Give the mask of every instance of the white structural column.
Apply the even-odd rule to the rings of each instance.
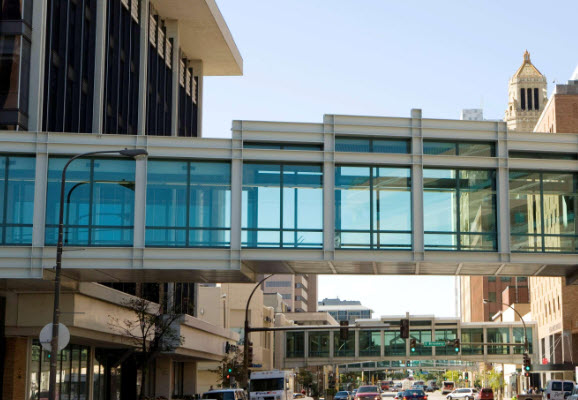
[[[356,329],[355,331],[354,329],[355,339],[355,349],[354,356],[355,354],[355,359],[358,359],[359,357],[359,349],[360,351],[359,344],[359,333],[360,331]]]
[[[32,238],[31,267],[31,277],[42,277],[43,262],[42,262],[45,239],[46,204],[48,163],[49,159],[45,144],[37,144],[35,171],[34,202],[33,213],[34,212]]]
[[[197,77],[198,84],[197,85],[197,111],[197,136],[202,138],[202,125],[203,103],[203,91],[204,81],[203,74],[204,76],[203,68],[203,64],[201,60],[194,60],[190,62],[189,66],[193,68],[193,77]]]
[[[507,131],[501,123],[496,123],[497,138],[496,155],[498,158],[498,169],[496,178],[497,200],[497,229],[498,235],[497,240],[498,250],[501,260],[507,262],[510,258],[510,224],[509,201],[509,168]]]
[[[107,42],[107,9],[108,1],[98,1],[96,7],[96,28],[95,51],[94,89],[93,100],[93,114],[92,133],[103,133],[103,125],[105,109],[105,102],[104,95],[106,80],[106,76],[105,72],[106,68]]]
[[[178,20],[166,20],[167,37],[172,40],[172,48],[171,61],[172,67],[171,72],[172,76],[171,105],[171,136],[178,136],[178,126],[179,104],[179,90],[180,86],[179,82],[180,64],[180,52],[179,29]]]
[[[29,106],[28,131],[41,131],[42,127],[44,96],[44,79],[46,39],[47,1],[36,1],[31,3],[33,8],[32,17],[31,52],[30,65]]]
[[[146,135],[146,108],[147,96],[148,74],[148,68],[149,36],[149,20],[150,0],[140,0],[140,45],[139,86],[138,109],[137,132],[138,135]]]
[[[423,209],[424,205],[423,200],[423,149],[422,126],[422,111],[419,109],[411,109],[411,122],[412,146],[413,158],[411,176],[412,210],[413,216],[412,220],[413,242],[413,248],[416,259],[415,261],[420,261],[424,259],[424,213]]]
[[[329,337],[329,359],[332,364],[335,356],[334,353],[334,339],[335,335],[334,332],[336,331],[328,331]]]
[[[242,145],[243,130],[242,121],[233,121],[233,125],[232,129],[233,133],[232,146],[231,173],[231,232],[230,236],[231,240],[231,261],[240,259],[241,241],[242,234],[241,230],[242,218],[242,182],[243,176]]]
[[[145,245],[146,209],[147,179],[147,159],[140,157],[135,160],[135,181],[134,216],[133,247],[136,249],[144,249]],[[142,143],[139,147],[146,148],[146,143]],[[139,138],[143,140],[147,138]]]
[[[323,239],[324,259],[330,261],[334,259],[335,241],[335,150],[334,115],[324,115],[324,151],[323,174]]]

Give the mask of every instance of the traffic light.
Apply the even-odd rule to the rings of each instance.
[[[523,356],[523,366],[524,374],[527,378],[528,377],[530,376],[531,366],[531,360],[529,355],[525,353]]]
[[[344,341],[348,340],[349,335],[349,331],[348,329],[349,325],[349,321],[347,320],[345,321],[340,321],[340,338],[343,342]]]
[[[454,341],[453,339],[453,344],[455,353],[459,353],[460,351],[460,341],[459,339],[455,339]]]
[[[248,357],[249,365],[251,366],[253,363],[253,344],[254,343],[250,342],[248,344]]]
[[[413,338],[411,339],[410,340],[410,351],[411,353],[415,353],[416,352],[417,340]]]
[[[400,337],[404,339],[410,338],[409,337],[409,319],[401,319],[400,324]]]
[[[468,372],[464,372],[463,377],[464,375],[464,380],[467,381],[469,380],[469,374]]]

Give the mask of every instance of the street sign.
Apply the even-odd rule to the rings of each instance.
[[[49,352],[51,351],[52,331],[53,324],[49,323],[43,327],[40,333],[39,338],[40,343],[45,350]],[[67,327],[63,324],[59,322],[58,347],[58,351],[60,351],[66,347],[70,340],[70,333]]]
[[[445,347],[446,345],[445,341],[427,341],[423,343],[424,346],[429,347]]]

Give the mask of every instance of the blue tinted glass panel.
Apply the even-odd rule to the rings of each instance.
[[[337,137],[335,140],[335,151],[346,152],[370,152],[371,147],[370,146],[370,139],[363,139],[343,138]]]
[[[152,160],[148,165],[146,245],[168,247],[228,247],[230,243],[230,164],[222,162],[199,162]]]
[[[495,171],[478,170],[424,169],[424,240],[425,248],[431,250],[461,250],[492,251],[496,249],[496,206]]]
[[[378,153],[389,153],[408,154],[410,151],[410,146],[409,141],[405,140],[387,140],[373,139],[373,146],[372,151]]]
[[[430,155],[457,155],[457,143],[440,142],[436,142],[424,141],[423,144],[423,154]]]
[[[33,206],[34,200],[35,157],[15,156],[0,156],[0,244],[13,245],[22,245],[31,244],[32,240]]]
[[[67,169],[64,205],[64,244],[75,246],[131,246],[133,237],[134,205],[134,196],[135,186],[134,179],[135,161],[128,159],[101,158],[99,159],[80,159],[73,161]],[[51,158],[49,162],[46,216],[46,232],[45,243],[56,244],[60,198],[60,186],[62,170],[68,159],[64,158]]]
[[[458,143],[458,154],[461,156],[492,157],[494,156],[494,144],[490,143],[476,143],[474,142],[470,143]]]
[[[410,168],[363,167],[351,166],[338,166],[336,170],[335,182],[336,226],[336,248],[357,248],[402,249],[411,247],[411,189]]]
[[[323,207],[322,184],[322,170],[320,166],[309,165],[245,164],[243,174],[243,191],[242,242],[245,247],[283,247],[318,248],[322,246]]]

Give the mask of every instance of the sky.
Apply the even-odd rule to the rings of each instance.
[[[575,19],[578,9],[578,1],[424,0],[216,0],[244,61],[244,75],[237,77],[206,77],[204,83],[203,133],[205,137],[231,137],[231,120],[250,120],[304,122],[322,122],[324,114],[341,114],[409,117],[411,108],[422,108],[424,118],[458,118],[463,108],[483,108],[485,119],[502,119],[507,105],[508,81],[521,64],[526,48],[530,53],[533,64],[547,77],[549,94],[554,86],[553,81],[565,84],[578,64],[578,48]],[[320,277],[319,296],[360,300],[375,311],[375,316],[404,313],[455,316],[454,277]],[[425,301],[421,293],[434,293]]]

